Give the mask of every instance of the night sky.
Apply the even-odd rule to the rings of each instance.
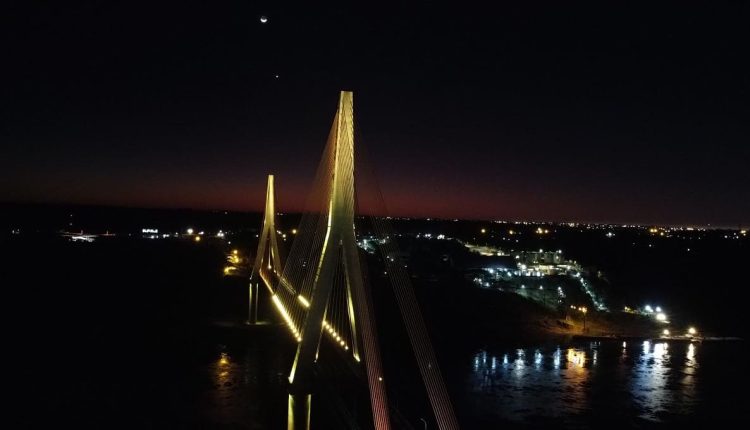
[[[423,2],[406,7],[359,1],[339,8],[328,2],[312,2],[304,7],[278,2],[220,1],[164,3],[127,1],[71,2],[18,1],[3,12],[2,89],[0,96],[0,201],[88,203],[131,206],[253,210],[262,209],[266,174],[275,172],[281,210],[300,210],[323,149],[341,88],[354,90],[358,132],[369,153],[391,214],[466,218],[704,224],[734,226],[750,224],[750,11],[749,2],[632,2],[498,2],[493,10],[456,1],[445,7]]]

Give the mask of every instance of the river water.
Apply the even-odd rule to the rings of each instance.
[[[227,329],[210,325],[215,316],[238,322],[244,311],[245,283],[233,289],[206,267],[221,266],[224,256],[207,248],[200,254],[187,245],[166,243],[158,245],[129,242],[80,247],[63,242],[17,243],[5,259],[9,330],[5,341],[11,408],[20,420],[9,428],[36,428],[48,425],[82,428],[216,428],[247,429],[284,428],[287,408],[286,381],[295,347],[284,327],[277,325],[251,329]],[[689,343],[676,341],[555,343],[519,346],[507,344],[455,345],[443,339],[436,350],[462,429],[480,429],[527,427],[581,428],[618,427],[636,428],[717,423],[747,416],[747,355],[744,341]],[[425,409],[409,410],[410,386],[399,383],[408,371],[387,373],[391,399],[403,406],[404,417],[416,429],[423,428],[419,418],[426,415]],[[41,267],[32,257],[42,250],[50,256]],[[366,404],[351,402],[360,416],[367,413]],[[313,400],[313,417],[318,416],[320,401]],[[226,315],[228,309],[236,309],[236,315]],[[324,423],[319,429],[334,428]]]
[[[607,341],[541,348],[478,350],[469,359],[471,364],[458,395],[470,421],[483,423],[506,422],[517,424],[552,423],[565,427],[588,427],[598,424],[610,424],[639,426],[687,422],[712,418],[719,420],[738,415],[734,395],[745,387],[737,370],[743,357],[740,343],[697,343],[658,341],[622,342]]]
[[[460,365],[443,369],[449,376],[449,387],[460,422],[464,428],[494,428],[552,426],[559,428],[595,428],[602,425],[637,428],[723,421],[742,416],[745,410],[736,406],[745,397],[738,394],[745,387],[744,376],[738,372],[744,359],[742,342],[710,342],[654,341],[624,342],[607,341],[519,348],[481,348],[454,356],[452,362]],[[250,428],[249,423],[259,420],[271,426],[283,426],[283,420],[267,415],[272,409],[283,413],[285,397],[282,387],[289,355],[268,351],[250,342],[241,347],[218,346],[214,357],[205,366],[212,383],[207,400],[208,422]],[[419,416],[407,414],[414,428],[423,428]],[[272,402],[268,395],[272,391],[276,397]],[[269,361],[282,360],[269,365]]]

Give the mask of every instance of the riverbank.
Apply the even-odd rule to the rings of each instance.
[[[644,316],[620,312],[611,312],[590,310],[585,316],[578,310],[562,308],[555,310],[513,293],[474,288],[465,290],[466,294],[455,298],[450,302],[427,299],[429,309],[427,316],[440,326],[438,337],[448,334],[460,339],[488,339],[492,341],[520,343],[549,342],[562,342],[578,339],[603,340],[655,340],[662,339],[675,341],[742,340],[738,338],[719,337],[709,334],[690,336],[684,335],[686,328],[675,323],[666,324]],[[450,313],[451,319],[439,318],[443,313]],[[664,329],[670,330],[674,335],[664,335]]]

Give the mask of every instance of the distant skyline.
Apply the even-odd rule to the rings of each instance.
[[[7,14],[11,22],[0,29],[10,46],[4,60],[7,78],[0,101],[0,201],[55,202],[152,207],[258,211],[263,207],[266,174],[276,174],[280,210],[301,211],[334,114],[339,90],[354,90],[358,131],[391,215],[496,220],[578,221],[677,225],[750,226],[750,66],[746,60],[750,4],[717,2],[698,6],[675,2],[507,4],[491,11],[465,5],[458,9],[424,3],[378,8],[351,4],[292,6],[238,2],[205,5],[126,2],[77,2],[73,5],[15,3]]]

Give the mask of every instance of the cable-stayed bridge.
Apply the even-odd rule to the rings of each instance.
[[[363,370],[369,394],[372,423],[376,430],[396,428],[393,408],[389,406],[387,385],[388,375],[384,374],[371,288],[366,276],[367,270],[358,246],[355,222],[358,189],[355,183],[355,137],[352,92],[342,91],[335,116],[307,203],[294,240],[284,262],[280,253],[277,237],[274,176],[269,174],[264,219],[249,288],[248,323],[257,321],[258,300],[262,290],[266,291],[297,345],[297,351],[288,376],[289,386],[288,429],[307,429],[310,425],[310,414],[316,371],[323,363],[319,362],[321,346],[324,342],[339,350],[338,357]],[[402,263],[393,257],[397,252],[392,229],[385,218],[374,216],[372,228],[412,349],[436,423],[441,430],[458,429],[457,423],[409,277]]]

